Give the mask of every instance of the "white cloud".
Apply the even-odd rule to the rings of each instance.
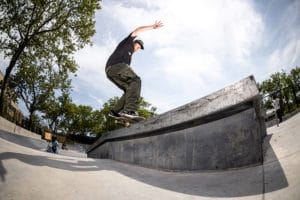
[[[295,1],[286,8],[282,10],[280,21],[276,24],[276,28],[272,33],[272,29],[265,33],[264,38],[269,39],[268,43],[264,44],[269,48],[265,49],[268,53],[264,56],[264,60],[261,64],[262,68],[260,70],[265,74],[260,77],[261,81],[267,79],[272,74],[279,71],[284,70],[287,72],[292,68],[299,66],[300,58],[300,51],[299,53],[300,45],[300,25],[299,20],[300,16],[298,10],[300,3],[299,1]]]
[[[110,46],[99,46],[95,45],[86,47],[75,54],[75,59],[79,66],[80,66],[77,72],[77,77],[73,79],[73,85],[77,103],[80,103],[80,100],[85,100],[84,104],[99,108],[107,100],[107,96],[112,96],[118,94],[119,92],[109,81],[106,77],[104,69],[105,69],[105,63],[111,52]],[[116,44],[112,41],[113,45]]]
[[[3,52],[0,52],[0,69],[4,76],[7,67],[9,63],[9,59],[8,58],[4,58],[4,56]]]
[[[139,26],[152,24],[156,20],[161,20],[165,26],[161,29],[144,32],[138,36],[145,41],[145,51],[139,53],[133,57],[132,66],[142,78],[143,82],[142,94],[149,102],[158,107],[158,111],[162,112],[201,97],[218,89],[228,82],[227,77],[229,72],[235,70],[235,66],[224,66],[227,62],[245,64],[255,46],[260,40],[263,24],[259,16],[248,1],[192,1],[184,2],[177,0],[168,1],[160,0],[149,1],[130,0],[126,1],[103,1],[101,10],[106,20],[110,20],[111,24],[105,23],[106,30],[114,30],[114,32],[101,33],[103,47],[98,46],[81,51],[76,55],[76,59],[81,67],[78,74],[80,82],[85,82],[95,97],[101,99],[96,94],[101,94],[103,102],[109,97],[120,95],[120,91],[105,78],[104,67],[106,60],[117,44],[135,28]],[[102,20],[97,17],[97,22]],[[82,84],[77,81],[76,85]]]
[[[89,105],[98,110],[112,96],[120,96],[122,92],[112,83],[106,77],[104,70],[106,61],[118,43],[138,26],[152,24],[156,20],[161,20],[165,25],[160,29],[143,32],[139,36],[145,43],[145,50],[133,55],[132,66],[142,79],[142,96],[156,107],[160,113],[184,104],[220,89],[253,73],[260,82],[262,78],[268,78],[266,74],[281,70],[283,66],[288,68],[299,65],[300,59],[299,53],[300,43],[299,15],[297,11],[299,7],[299,1],[291,2],[288,8],[280,13],[276,12],[272,3],[268,3],[266,10],[260,14],[255,5],[259,3],[251,0],[240,1],[220,0],[188,0],[184,1],[176,0],[106,0],[101,2],[102,9],[97,13],[96,22],[96,28],[97,32],[94,38],[94,46],[88,46],[75,54],[75,58],[80,67],[77,73],[78,76],[73,79],[74,92],[72,93],[74,101],[79,104]],[[266,24],[275,14],[279,20],[273,24]]]
[[[299,49],[300,47],[300,40],[296,41],[292,40],[283,47],[284,48],[279,49],[275,49],[270,56],[269,56],[267,61],[266,64],[268,70],[268,74],[271,74],[277,71],[286,70],[290,68],[291,66],[294,67],[297,65],[295,61],[300,59]]]
[[[299,60],[300,58],[300,39],[298,39],[296,43],[295,51],[294,51],[292,59],[292,64],[295,65],[298,58]]]

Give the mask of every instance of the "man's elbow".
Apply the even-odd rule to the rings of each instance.
[[[139,32],[139,28],[138,28],[134,30],[131,34],[132,37],[136,37],[137,36]]]

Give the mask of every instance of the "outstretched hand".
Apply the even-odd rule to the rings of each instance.
[[[163,26],[163,23],[160,21],[155,21],[155,23],[153,25],[153,29],[155,29],[159,28]]]
[[[133,37],[137,36],[140,32],[154,29],[157,29],[163,26],[163,23],[160,21],[155,21],[155,23],[153,25],[141,26],[135,29],[131,34],[132,38]]]

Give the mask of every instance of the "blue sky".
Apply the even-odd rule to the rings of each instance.
[[[138,26],[154,24],[155,20],[161,20],[165,25],[160,29],[143,32],[138,36],[145,42],[145,50],[133,54],[132,67],[142,79],[142,96],[154,106],[158,108],[158,113],[164,112],[202,97],[253,74],[258,82],[265,80],[273,73],[283,70],[288,71],[296,66],[300,66],[300,0],[270,0],[266,1],[256,0],[212,0],[208,1],[200,0],[188,0],[184,1],[176,0],[101,0],[102,9],[96,13],[96,33],[93,39],[94,45],[86,47],[75,54],[75,58],[80,67],[73,81],[73,87],[72,98],[75,103],[91,106],[95,109],[100,109],[107,100],[114,96],[119,96],[123,93],[107,79],[104,72],[106,60],[119,42]]]

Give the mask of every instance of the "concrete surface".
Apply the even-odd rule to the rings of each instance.
[[[150,119],[134,124],[128,128],[123,128],[109,132],[108,134],[98,139],[87,151],[89,158],[107,158],[141,166],[157,169],[182,171],[226,169],[249,166],[250,165],[261,163],[262,159],[262,151],[261,146],[263,137],[266,133],[266,129],[262,113],[260,107],[260,97],[258,89],[253,76],[250,76],[223,89],[185,105]]]
[[[110,160],[101,159],[81,158],[51,154],[35,149],[22,146],[6,139],[0,138],[0,199],[4,200],[67,199],[74,200],[78,199],[129,200],[151,200],[155,199],[172,200],[205,200],[209,199],[260,200],[300,200],[300,194],[300,113],[282,123],[279,128],[275,126],[268,129],[268,134],[264,142],[264,165],[241,169],[222,171],[201,171],[190,173],[168,172],[139,167]]]
[[[256,119],[255,110],[252,108],[227,117],[194,127],[186,128],[183,130],[175,131],[165,134],[150,135],[146,137],[125,139],[108,141],[103,144],[92,151],[88,153],[88,157],[95,158],[107,158],[132,164],[158,169],[179,171],[209,170],[234,168],[257,164],[262,162],[262,137],[260,134],[260,125]]]
[[[39,139],[41,138],[41,135],[36,134],[25,129],[21,127],[16,125],[16,124],[11,122],[4,118],[0,116],[0,124],[1,130],[9,132],[15,134],[32,138]]]
[[[32,133],[27,136],[13,133],[4,131],[0,131],[0,138],[13,142],[13,143],[21,145],[29,148],[38,150],[42,151],[46,151],[48,144],[48,142],[44,140],[38,139],[30,136],[35,133]],[[79,151],[74,148],[74,150],[68,149],[70,150],[62,150],[60,147],[58,150],[60,155],[64,155],[74,157],[87,157],[87,155],[81,151]],[[59,147],[63,146],[62,145],[60,142]],[[68,144],[68,148],[73,146],[69,145]]]

